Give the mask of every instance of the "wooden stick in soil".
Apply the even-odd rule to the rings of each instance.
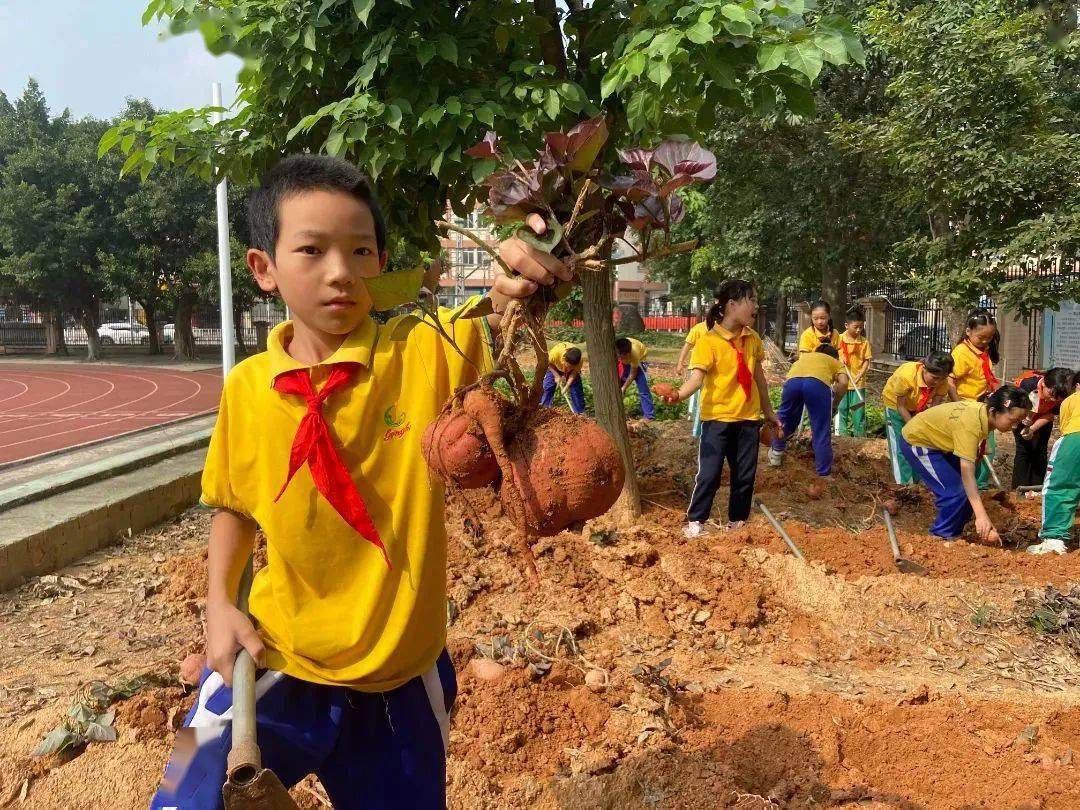
[[[759,508],[776,531],[781,537],[795,556],[801,561],[805,561],[805,557],[778,520],[768,508],[762,502],[758,501]]]

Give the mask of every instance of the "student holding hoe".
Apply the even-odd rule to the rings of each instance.
[[[379,326],[370,316],[372,293],[387,259],[385,226],[377,199],[366,178],[352,165],[328,156],[287,157],[267,174],[250,199],[251,245],[246,260],[261,290],[280,294],[294,317],[271,331],[267,351],[244,360],[227,377],[202,479],[202,503],[214,511],[209,541],[206,629],[207,663],[195,705],[186,719],[153,808],[219,808],[229,746],[232,671],[236,653],[243,646],[258,665],[256,720],[264,762],[287,787],[316,772],[336,808],[444,808],[448,718],[458,687],[445,645],[446,551],[442,485],[429,476],[420,448],[420,436],[456,387],[472,382],[490,363],[490,336],[507,304],[571,275],[561,262],[514,239],[502,245],[501,256],[519,276],[499,275],[489,295],[466,301],[453,324],[453,337],[468,361],[425,324]],[[253,621],[235,607],[241,574],[253,548],[257,526],[266,534],[267,565],[255,575],[249,602]]]

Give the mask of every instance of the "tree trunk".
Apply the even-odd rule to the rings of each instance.
[[[243,309],[238,312],[234,312],[234,330],[236,345],[236,357],[247,357],[247,348],[244,342],[243,327],[242,319]]]
[[[196,348],[192,328],[192,322],[194,307],[198,297],[192,293],[181,293],[177,303],[174,328],[174,359],[182,361],[197,359]]]
[[[842,325],[847,307],[848,281],[849,276],[848,267],[843,262],[824,263],[822,274],[822,297],[831,304],[834,322],[834,326],[842,331]]]
[[[644,332],[646,328],[641,315],[639,304],[632,302],[626,302],[618,304],[618,309],[620,313],[619,331],[626,334],[639,334]]]
[[[146,323],[149,333],[148,354],[153,355],[162,354],[161,346],[162,340],[161,327],[158,323],[156,308],[152,305],[148,305],[145,301],[140,301],[145,313]]]
[[[97,304],[93,301],[92,305],[82,308],[79,314],[80,320],[87,337],[87,360],[93,362],[100,360],[101,356],[100,338],[98,332]]]
[[[788,313],[788,300],[786,295],[778,292],[775,314],[773,341],[782,353],[786,352],[787,317]]]
[[[597,421],[613,438],[622,458],[626,472],[625,483],[621,501],[625,510],[634,518],[641,515],[641,501],[623,406],[621,390],[616,372],[617,358],[614,345],[615,335],[612,319],[612,279],[610,270],[583,272],[581,277],[586,344],[589,355],[590,375]]]
[[[59,305],[54,305],[49,307],[45,313],[46,335],[46,355],[67,356],[68,352],[64,338],[63,325],[63,317]]]

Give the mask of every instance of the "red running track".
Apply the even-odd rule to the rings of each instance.
[[[220,372],[189,372],[137,367],[102,367],[86,368],[61,365],[0,363],[0,464],[29,458],[58,450],[69,448],[215,410],[219,402],[222,382]]]

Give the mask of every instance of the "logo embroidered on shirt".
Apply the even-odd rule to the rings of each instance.
[[[383,435],[383,442],[402,437],[411,430],[411,424],[407,420],[407,415],[402,413],[399,417],[395,413],[395,404],[388,407],[384,413],[384,421],[388,428]]]

